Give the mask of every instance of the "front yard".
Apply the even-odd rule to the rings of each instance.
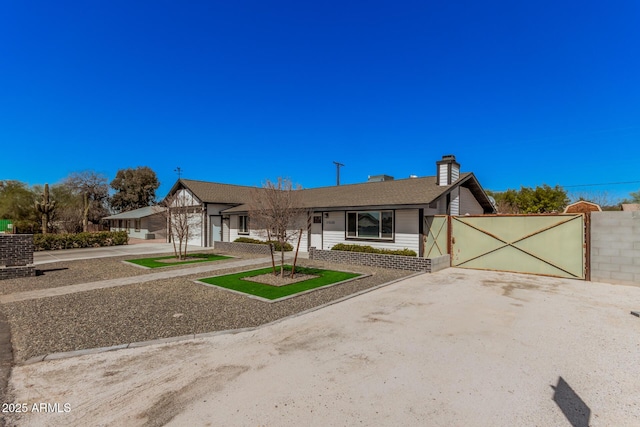
[[[410,272],[357,266],[357,271],[368,276],[337,285],[324,288],[279,302],[268,303],[213,287],[206,287],[193,282],[203,277],[202,273],[135,284],[3,304],[0,308],[7,315],[11,328],[15,362],[20,362],[40,355],[186,335],[257,326],[301,312],[375,286],[410,275]],[[150,274],[155,271],[126,265],[123,258],[98,259],[46,264],[43,276],[0,282],[0,293],[8,294],[28,290],[50,288],[113,278],[120,278]],[[345,266],[302,260],[299,266],[329,270],[344,270]],[[216,275],[232,274],[247,270],[247,266],[217,270]],[[213,262],[221,267],[240,258]],[[257,258],[249,254],[241,258]],[[190,268],[184,266],[167,269]]]

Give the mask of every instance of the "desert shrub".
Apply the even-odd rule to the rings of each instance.
[[[54,250],[78,248],[124,245],[128,244],[128,235],[126,231],[119,231],[115,232],[103,231],[104,232],[88,233],[56,234],[34,234],[34,246],[36,251],[45,250]]]
[[[275,251],[281,251],[280,243],[277,241],[265,241],[252,238],[244,237],[240,237],[236,239],[235,238],[234,242],[243,243],[262,244],[266,244],[273,243]],[[284,251],[292,251],[293,249],[292,245],[285,241],[284,247]]]
[[[344,244],[340,243],[342,244],[337,244],[332,247],[331,250],[371,253],[392,255],[396,255],[416,257],[417,253],[414,251],[407,248],[401,250],[381,249],[375,248],[371,246],[364,245],[350,244]]]

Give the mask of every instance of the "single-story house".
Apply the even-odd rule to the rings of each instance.
[[[384,175],[364,183],[299,190],[299,207],[304,208],[310,217],[309,225],[301,236],[300,249],[305,252],[312,246],[318,249],[329,249],[339,243],[371,245],[378,248],[399,249],[410,249],[421,255],[426,220],[434,215],[471,215],[495,213],[495,208],[473,173],[460,173],[460,166],[451,154],[436,163],[436,176],[396,179]],[[168,196],[182,195],[189,199],[193,214],[192,228],[194,232],[188,243],[205,247],[214,246],[215,241],[233,242],[236,238],[244,236],[265,240],[262,230],[252,229],[249,217],[249,202],[259,189],[252,187],[179,179],[170,191]]]
[[[167,222],[165,214],[166,209],[160,206],[150,206],[132,210],[109,216],[104,218],[109,221],[109,227],[110,231],[128,231],[129,237],[143,239],[166,239],[167,235]]]

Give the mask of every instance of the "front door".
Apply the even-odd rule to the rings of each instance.
[[[210,238],[211,246],[213,246],[213,242],[222,241],[222,217],[218,215],[214,216],[210,216]]]

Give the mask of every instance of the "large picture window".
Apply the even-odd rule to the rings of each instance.
[[[393,211],[389,210],[387,211],[369,211],[347,212],[347,229],[346,238],[372,239],[393,239]]]
[[[249,217],[246,215],[240,215],[238,218],[238,233],[241,234],[249,234]]]

